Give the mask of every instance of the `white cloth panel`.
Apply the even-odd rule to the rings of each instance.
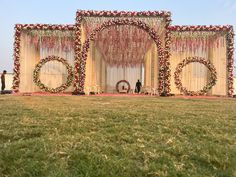
[[[182,81],[183,86],[187,88],[188,90],[195,91],[201,90],[207,83],[208,76],[207,74],[208,70],[203,64],[197,63],[190,63],[184,67],[180,76]],[[194,56],[202,57],[206,59],[208,59],[208,51],[202,51],[202,50],[200,46],[195,52],[187,50],[188,51],[180,52],[172,52],[171,59],[170,57],[171,75],[171,93],[177,94],[181,94],[180,93],[179,89],[176,88],[174,77],[174,73],[178,64],[188,57],[196,57]]]
[[[158,87],[159,81],[158,83],[159,73],[159,61],[157,52],[157,48],[155,44],[152,44],[151,48],[149,49],[145,55],[144,68],[144,82],[143,86],[145,87],[149,87],[155,89],[159,88]]]
[[[91,42],[86,63],[85,93],[88,93],[93,90],[95,90],[91,88],[97,87],[101,87],[100,88],[103,92],[110,93],[116,92],[115,87],[117,82],[124,79],[130,82],[131,88],[135,90],[135,84],[139,78],[143,85],[147,85],[155,89],[159,88],[158,87],[159,63],[156,45],[153,43],[149,50],[145,52],[145,58],[143,63],[128,67],[125,65],[122,67],[114,66],[110,66],[104,62],[105,57],[103,53],[98,48],[94,46],[93,42]],[[89,17],[82,22],[82,31],[81,42],[83,43],[92,30],[99,26],[104,22],[114,18],[101,17],[103,18]],[[165,37],[165,23],[162,19],[156,18],[140,18],[142,17],[136,19],[143,21],[152,27],[156,30],[159,36],[162,43],[162,47],[164,47]],[[113,19],[119,19],[118,17]]]
[[[13,74],[12,73],[8,73],[6,74],[5,75],[5,90],[12,90],[13,82]],[[2,74],[1,72],[0,76]]]
[[[40,59],[39,50],[32,45],[30,45],[30,36],[24,33],[21,34],[20,53],[20,80],[19,91],[22,92],[36,92],[41,90],[34,84],[33,79],[33,72],[35,68],[35,66],[39,61]]]
[[[51,88],[55,88],[58,87],[64,83],[66,83],[67,78],[68,74],[66,67],[61,63],[57,61],[51,61],[47,63],[41,68],[40,75],[41,82],[45,84],[47,86]],[[47,48],[40,48],[40,59],[43,59],[49,56],[53,55],[64,58],[69,64],[73,69],[74,67],[74,50],[72,47],[70,50],[66,51],[61,50],[61,48],[56,47],[54,48],[49,49]],[[73,82],[70,87],[65,90],[65,92],[72,92],[74,88],[73,87]]]
[[[208,73],[206,66],[200,63],[190,63],[183,68],[181,78],[182,76],[182,82],[183,86],[185,86],[188,90],[195,91],[201,90],[206,84],[207,82],[207,71]]]
[[[226,42],[226,36],[219,36],[218,41],[214,42],[210,58],[211,58],[211,61],[214,65],[216,69],[217,73],[217,80],[216,84],[212,89],[211,94],[214,95],[223,95],[223,96],[227,95],[228,88],[228,84],[227,82],[228,78],[227,69],[227,58]]]
[[[142,80],[142,75],[141,71],[142,71],[141,65],[138,65],[134,67],[129,66],[127,67],[123,67],[111,66],[105,63],[105,62],[102,55],[99,50],[98,51],[96,47],[94,47],[94,43],[91,43],[90,51],[89,51],[86,63],[86,68],[85,89],[85,93],[88,94],[93,91],[98,91],[106,93],[116,93],[116,85],[118,81],[122,80],[126,80],[130,83],[131,89],[135,89],[135,85],[138,79]]]
[[[177,46],[181,49],[176,50],[172,50],[171,55],[170,61],[171,71],[171,93],[180,94],[180,91],[176,87],[174,77],[174,73],[178,64],[188,57],[194,57],[196,56],[205,58],[210,60],[215,67],[217,72],[217,80],[216,84],[208,93],[208,95],[227,95],[227,75],[226,68],[227,70],[226,54],[225,35],[219,36],[213,40],[210,35],[208,40],[209,41],[201,43],[200,39],[199,42],[194,48],[190,49],[191,47],[186,48],[179,46]],[[206,66],[202,64],[198,63],[191,63],[184,67],[181,75],[183,86],[192,91],[196,91],[202,89],[207,83],[209,79],[209,75],[210,73]],[[192,40],[186,37],[186,43],[189,44],[188,40]],[[175,48],[177,47],[173,46]]]
[[[20,84],[19,91],[22,92],[37,92],[42,91],[36,85],[33,81],[33,72],[37,63],[42,59],[47,57],[51,55],[53,55],[61,57],[67,60],[69,64],[73,67],[74,65],[74,50],[75,49],[71,48],[67,51],[64,51],[60,49],[61,48],[57,46],[61,44],[59,44],[59,41],[53,48],[49,48],[51,49],[41,47],[40,42],[39,44],[39,48],[33,47],[35,46],[30,43],[31,38],[32,37],[23,32],[21,38],[21,46],[20,65],[21,63],[20,70]],[[67,70],[65,66],[59,62],[55,61],[51,61],[42,66],[42,67],[40,71],[40,76],[41,82],[47,86],[47,87],[54,88],[59,86],[66,82],[67,76]],[[70,92],[73,91],[73,83],[66,91]]]
[[[86,62],[86,71],[85,86],[84,90],[86,94],[89,94],[89,92],[105,92],[106,88],[106,65],[100,52],[94,47],[94,43],[92,41]]]
[[[141,70],[142,70],[141,65],[139,65],[131,67],[125,67],[119,66],[121,67],[113,66],[109,66],[108,64],[107,69],[107,93],[116,93],[116,86],[117,82],[121,80],[125,80],[129,82],[131,89],[135,90],[135,86],[138,79],[141,81],[142,81],[142,77]]]

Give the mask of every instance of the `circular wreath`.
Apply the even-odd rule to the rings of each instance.
[[[116,89],[118,93],[120,92],[119,87],[120,84],[122,83],[126,83],[128,86],[127,93],[129,93],[130,89],[130,83],[126,80],[122,80],[118,81],[116,85]]]
[[[55,56],[48,56],[40,61],[36,66],[33,73],[33,80],[37,86],[39,86],[40,89],[46,91],[46,92],[57,93],[63,91],[70,86],[73,80],[73,72],[72,68],[67,62],[65,59]],[[40,71],[43,65],[50,61],[56,61],[60,62],[66,66],[68,74],[66,83],[64,83],[60,86],[56,88],[50,88],[44,85],[41,81],[39,77],[40,75]]]
[[[185,59],[182,62],[177,65],[175,73],[174,72],[175,83],[178,89],[182,92],[187,95],[203,95],[207,93],[216,83],[217,79],[217,73],[215,67],[211,64],[209,60],[205,60],[204,58],[198,57],[189,57]],[[210,77],[209,81],[206,86],[204,86],[202,90],[196,91],[190,91],[185,87],[183,87],[180,77],[180,75],[182,71],[183,67],[185,67],[187,64],[197,62],[203,64],[209,69],[210,73]]]

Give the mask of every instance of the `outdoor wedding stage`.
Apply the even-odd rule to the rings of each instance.
[[[15,29],[14,56],[14,68],[13,89],[15,93],[49,93],[76,94],[80,95],[85,94],[99,94],[103,95],[118,94],[124,94],[131,95],[137,93],[136,83],[139,79],[142,85],[140,94],[147,95],[162,95],[166,96],[171,94],[196,96],[200,95],[209,96],[233,96],[234,33],[233,26],[228,25],[222,26],[171,26],[171,13],[166,11],[152,11],[138,12],[116,11],[88,11],[78,10],[76,16],[76,23],[72,25],[26,24],[16,24]]]

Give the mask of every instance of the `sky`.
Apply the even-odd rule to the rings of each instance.
[[[172,14],[172,25],[233,25],[236,32],[236,0],[0,0],[0,72],[4,69],[11,73],[13,69],[13,53],[14,31],[14,25],[18,23],[25,24],[29,23],[64,24],[74,24],[76,12],[78,9],[85,10],[118,10],[135,11],[158,10],[170,11]]]

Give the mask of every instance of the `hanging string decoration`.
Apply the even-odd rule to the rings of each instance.
[[[144,30],[140,29],[135,26],[124,25],[122,26],[113,26],[105,29],[101,32],[96,34],[95,41],[95,45],[101,52],[104,57],[104,60],[108,65],[113,66],[136,66],[141,64],[144,63],[144,59],[146,51],[150,48],[153,42],[153,41],[149,35]]]

